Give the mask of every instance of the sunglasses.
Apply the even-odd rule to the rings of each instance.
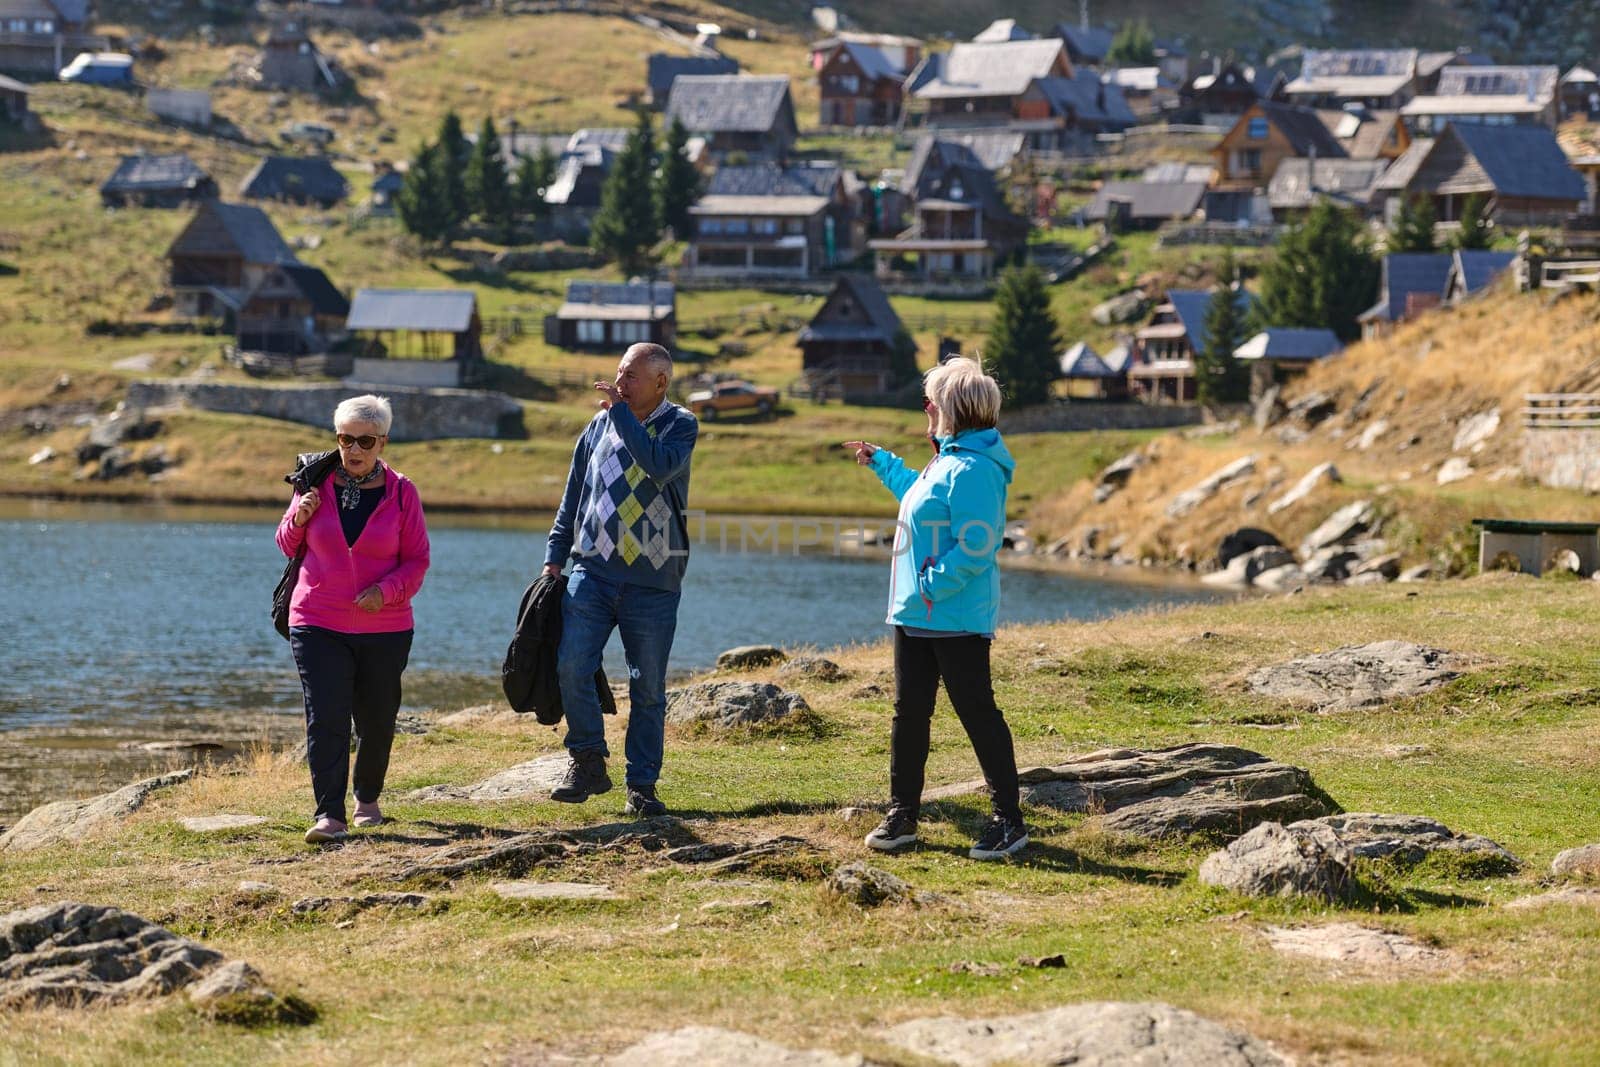
[[[385,439],[386,435],[373,435],[369,434],[357,436],[338,432],[336,439],[339,446],[347,449],[357,445],[362,451],[370,451],[375,448],[379,441]]]

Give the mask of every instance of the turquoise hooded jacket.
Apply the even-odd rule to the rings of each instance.
[[[887,622],[921,629],[986,634],[995,631],[1000,601],[1000,585],[996,557],[1004,533],[1007,491],[1016,465],[996,429],[979,429],[939,439],[940,451],[920,473],[909,468],[897,455],[880,448],[871,459],[871,468],[900,502]]]

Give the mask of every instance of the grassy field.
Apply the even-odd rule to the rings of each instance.
[[[1504,844],[1528,863],[1522,874],[1473,881],[1447,866],[1365,872],[1380,901],[1372,911],[1238,898],[1200,885],[1193,874],[1208,847],[1110,838],[1080,816],[1030,810],[1035,844],[1016,863],[975,865],[963,853],[984,812],[977,802],[946,802],[928,814],[917,851],[872,861],[950,900],[938,906],[865,912],[830,900],[818,879],[835,864],[864,857],[863,824],[842,821],[837,807],[882,799],[889,698],[856,693],[862,682],[886,683],[890,656],[881,644],[835,654],[854,677],[837,685],[801,684],[816,713],[799,725],[730,736],[671,729],[662,796],[682,817],[678,832],[716,842],[794,833],[816,848],[800,858],[718,879],[630,847],[601,848],[531,878],[603,882],[623,897],[612,903],[509,904],[492,896],[486,874],[415,886],[394,882],[393,872],[446,846],[521,829],[603,827],[619,818],[615,792],[578,810],[546,803],[426,804],[397,799],[407,788],[469,782],[559,746],[555,733],[497,719],[399,739],[390,777],[390,827],[328,852],[299,844],[310,796],[302,768],[267,755],[160,795],[119,830],[72,847],[8,857],[0,872],[0,910],[66,897],[126,907],[255,964],[276,985],[307,997],[323,1014],[310,1028],[249,1031],[202,1021],[178,999],[112,1010],[23,1012],[6,1018],[6,1062],[67,1064],[115,1061],[333,1063],[360,1057],[395,1063],[514,1062],[617,1049],[647,1031],[692,1023],[729,1026],[799,1046],[878,1051],[873,1036],[884,1024],[933,1014],[999,1015],[1094,999],[1163,1000],[1246,1029],[1309,1064],[1571,1064],[1600,1058],[1593,1018],[1600,912],[1578,906],[1508,911],[1507,901],[1539,890],[1554,852],[1596,838],[1600,793],[1600,673],[1591,651],[1597,612],[1588,586],[1500,578],[1411,589],[1343,590],[1075,624],[1006,629],[996,642],[996,684],[1025,766],[1105,746],[1151,747],[1200,740],[1242,745],[1303,767],[1346,810],[1424,814]],[[1477,667],[1435,694],[1376,709],[1324,716],[1290,711],[1241,690],[1246,669],[1311,651],[1387,637],[1414,640],[1470,654]],[[1261,928],[1340,920],[1401,932],[1457,955],[1457,967],[1398,978],[1272,953]],[[294,916],[288,901],[406,887],[434,892],[438,910]],[[936,718],[930,784],[961,780],[975,773],[970,749],[946,706]],[[271,823],[224,840],[185,833],[177,818],[215,812],[261,813]],[[703,912],[708,901],[770,899],[766,911]],[[1040,970],[1013,965],[1016,958],[1063,953],[1065,968]],[[271,882],[281,894],[265,900],[235,891],[240,879]],[[997,977],[951,972],[960,961],[999,964]],[[1043,653],[1066,666],[1040,670]]]

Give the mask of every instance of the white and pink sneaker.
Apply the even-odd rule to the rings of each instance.
[[[360,828],[368,828],[380,826],[385,821],[377,802],[366,803],[358,801],[354,809],[353,826]]]
[[[322,817],[317,820],[311,828],[307,830],[304,839],[306,843],[315,844],[344,841],[347,836],[347,827],[344,822],[326,817]]]

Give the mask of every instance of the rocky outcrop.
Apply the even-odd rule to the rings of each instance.
[[[1124,455],[1103,470],[1097,478],[1094,493],[1095,503],[1103,503],[1125,486],[1132,474],[1146,463],[1146,457],[1142,452],[1136,451]]]
[[[283,996],[274,991],[250,964],[237,960],[224,963],[213,970],[204,978],[189,987],[188,1000],[199,1012],[215,1021],[249,1025],[268,1025],[277,1023],[308,1024],[316,1020],[317,1012],[308,1004],[295,996]]]
[[[1401,641],[1385,641],[1359,646],[1348,646],[1258,669],[1250,674],[1245,682],[1251,692],[1323,712],[1379,706],[1395,700],[1424,694],[1459,676],[1464,666],[1463,658],[1451,652]]]
[[[207,816],[186,817],[179,820],[180,825],[189,832],[200,834],[221,834],[254,827],[266,824],[269,820],[263,816],[243,814],[218,814]]]
[[[1219,543],[1216,560],[1219,567],[1226,568],[1235,559],[1264,547],[1282,547],[1282,542],[1277,536],[1269,531],[1253,527],[1242,527],[1223,537]]]
[[[1223,489],[1252,474],[1258,458],[1252,454],[1235,460],[1214,472],[1192,487],[1176,495],[1166,507],[1165,514],[1170,518],[1182,518],[1210,499]]]
[[[810,707],[803,697],[770,683],[730,682],[708,682],[668,692],[666,718],[675,724],[706,724],[724,728],[762,724],[779,721],[799,712],[810,712]]]
[[[502,801],[546,798],[560,780],[568,764],[568,757],[564,752],[546,755],[511,767],[475,784],[462,786],[443,784],[419,788],[406,794],[405,799],[419,801]]]
[[[672,1031],[651,1034],[627,1049],[604,1060],[605,1067],[752,1067],[865,1067],[865,1062],[859,1054],[842,1055],[816,1050],[796,1050],[744,1033],[706,1026],[691,1026]]]
[[[787,659],[787,655],[779,648],[769,645],[748,645],[729,649],[719,654],[716,661],[716,667],[720,670],[747,670],[760,668],[782,663]]]
[[[908,883],[894,875],[857,860],[839,867],[827,880],[827,888],[830,893],[861,907],[875,907],[887,904],[910,904],[915,902],[917,895]]]
[[[1292,821],[1324,815],[1331,810],[1304,769],[1276,762],[1256,752],[1231,746],[1200,743],[1158,750],[1111,749],[1090,753],[1056,766],[1027,768],[1020,773],[1024,802],[1070,812],[1095,812],[1106,831],[1157,838],[1202,834],[1233,837],[1264,821]],[[923,803],[982,792],[982,779],[928,790]]]
[[[1275,515],[1291,507],[1305,499],[1324,483],[1335,484],[1343,481],[1334,464],[1325,462],[1314,467],[1289,490],[1269,504],[1267,510],[1269,515]]]
[[[1114,296],[1094,307],[1090,314],[1094,322],[1102,326],[1108,326],[1131,323],[1141,318],[1147,307],[1147,298],[1141,290],[1135,289]]]
[[[1600,843],[1595,843],[1565,850],[1557,854],[1551,864],[1551,872],[1554,876],[1564,878],[1600,878]]]
[[[1202,883],[1254,897],[1312,897],[1332,903],[1347,902],[1355,898],[1359,888],[1353,872],[1354,855],[1329,826],[1303,822],[1287,826],[1270,822],[1261,824],[1203,861],[1198,874]]]
[[[79,801],[59,801],[44,805],[26,814],[0,838],[0,851],[26,851],[79,840],[96,829],[116,823],[140,809],[151,795],[158,790],[189,780],[193,775],[193,769],[186,769],[136,782],[110,793]]]
[[[969,1067],[1011,1064],[1034,1067],[1054,1065],[1187,1064],[1223,1067],[1286,1067],[1291,1062],[1260,1040],[1190,1012],[1163,1003],[1084,1002],[1030,1014],[984,1019],[939,1018],[915,1020],[890,1028],[883,1037],[887,1044],[919,1057],[918,1061]]]
[[[1451,953],[1422,944],[1404,935],[1351,923],[1332,923],[1320,925],[1293,927],[1267,927],[1263,932],[1273,949],[1281,953],[1331,961],[1367,970],[1386,971],[1444,968],[1456,963],[1456,957]]]
[[[622,899],[621,895],[606,886],[592,883],[517,881],[491,883],[489,890],[500,899],[521,901],[538,900],[594,901],[612,901]]]
[[[834,661],[821,656],[803,655],[791,659],[778,670],[778,677],[786,679],[800,679],[830,684],[847,680],[851,675]]]
[[[1356,540],[1373,529],[1377,519],[1376,510],[1370,501],[1360,500],[1340,508],[1326,519],[1301,542],[1300,551],[1301,557],[1308,557],[1320,550],[1331,546],[1347,544]]]
[[[1365,813],[1341,813],[1318,818],[1302,825],[1319,824],[1331,828],[1358,859],[1388,860],[1406,866],[1416,865],[1434,855],[1449,854],[1467,857],[1479,862],[1481,873],[1508,873],[1522,867],[1521,860],[1498,843],[1479,835],[1456,832],[1436,820],[1416,815]]]

